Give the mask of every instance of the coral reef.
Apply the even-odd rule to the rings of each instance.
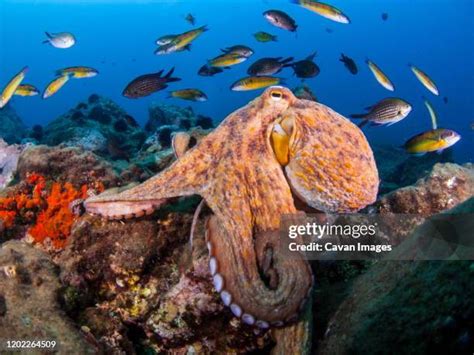
[[[16,143],[20,143],[22,139],[26,136],[27,131],[26,127],[11,105],[9,104],[0,110],[0,137],[5,141],[10,144]]]
[[[63,144],[67,146],[78,147],[91,151],[106,158],[121,159],[127,160],[139,150],[146,138],[146,134],[139,126],[136,121],[114,102],[106,98],[94,94],[90,96],[87,102],[81,102],[77,106],[48,124],[44,129],[43,139],[40,142],[50,145],[54,145]]]
[[[35,340],[56,340],[56,350],[61,353],[67,353],[96,354],[96,348],[89,344],[79,330],[68,318],[58,302],[58,294],[61,287],[58,277],[57,268],[45,253],[24,243],[16,241],[11,241],[1,245],[0,250],[0,326],[2,339]]]
[[[0,138],[0,190],[4,189],[14,178],[17,168],[19,158],[22,151],[25,147],[18,145],[8,145],[5,141]]]

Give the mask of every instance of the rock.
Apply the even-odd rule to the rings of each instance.
[[[173,105],[169,105],[161,103],[153,103],[149,108],[149,119],[145,126],[145,131],[151,133],[155,132],[159,127],[167,125],[174,125],[181,129],[187,130],[195,125],[196,116],[191,107],[185,108]]]
[[[24,147],[16,144],[12,145],[8,145],[4,140],[0,139],[0,190],[5,188],[13,179],[16,172],[19,158],[22,151],[23,151]]]
[[[11,241],[3,244],[0,250],[0,326],[2,340],[8,339],[15,340],[54,340],[57,344],[55,349],[61,353],[70,353],[93,354],[97,351],[94,347],[87,343],[81,333],[72,323],[61,309],[57,298],[61,285],[58,279],[57,269],[45,253],[26,244],[16,241]]]
[[[372,266],[368,272],[356,279],[347,295],[329,321],[323,342],[318,347],[318,354],[341,354],[386,353],[388,349],[403,349],[403,353],[447,353],[471,353],[474,346],[473,336],[474,322],[474,284],[472,280],[474,273],[474,264],[473,260],[422,261],[379,261]],[[399,246],[399,253],[412,252],[412,239],[424,238],[425,234],[416,230],[411,238]],[[474,213],[474,199],[471,199],[447,213]],[[472,246],[474,242],[472,230],[458,226],[457,231],[464,231],[464,238],[469,239]]]
[[[61,279],[66,286],[63,298],[69,313],[89,330],[92,338],[109,353],[130,353],[131,346],[159,353],[185,353],[189,351],[226,353],[239,351],[263,349],[272,344],[269,333],[255,335],[252,328],[244,325],[232,317],[231,313],[222,303],[213,288],[208,267],[208,254],[204,239],[203,220],[199,222],[191,251],[189,243],[189,231],[196,200],[180,199],[178,204],[172,204],[151,216],[125,221],[107,221],[93,216],[84,216],[75,224],[68,245],[57,261],[61,268]]]
[[[474,195],[474,168],[472,164],[467,164],[463,166],[450,163],[437,163],[427,176],[417,181],[415,185],[399,189],[381,197],[376,204],[376,208],[379,213],[392,213],[415,214],[426,217],[451,208],[465,201]]]
[[[49,145],[55,145],[62,144],[68,146],[80,147],[107,158],[128,160],[138,151],[145,140],[146,135],[135,120],[116,104],[112,101],[106,98],[94,94],[90,96],[87,102],[81,102],[77,106],[48,124],[44,129],[42,142]]]
[[[10,104],[0,110],[0,138],[3,138],[8,144],[18,143],[25,137],[26,133],[26,127],[20,118]]]
[[[85,151],[79,148],[57,146],[59,147],[50,147],[43,145],[37,146],[30,146],[21,153],[18,163],[18,174],[20,179],[24,180],[28,173],[35,172],[55,181],[69,182],[76,186],[81,186],[84,184],[99,180],[107,187],[112,186],[116,186],[120,181],[111,164],[98,156],[88,151]]]
[[[418,157],[407,154],[398,149],[396,149],[392,146],[376,145],[373,148],[381,182],[380,193],[387,193],[401,187],[407,186],[413,184],[419,179],[427,175],[436,163],[454,162],[452,150],[446,150],[441,154],[428,154]]]
[[[302,84],[292,90],[296,97],[300,99],[303,99],[318,102],[316,97],[309,86],[305,84]]]

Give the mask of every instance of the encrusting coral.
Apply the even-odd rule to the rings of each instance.
[[[48,183],[42,175],[34,173],[30,173],[20,188],[8,196],[0,199],[0,220],[2,220],[6,230],[13,228],[18,225],[27,225],[28,227],[26,234],[36,243],[45,244],[46,242],[50,243],[53,249],[62,249],[65,245],[66,240],[71,231],[71,228],[77,217],[70,208],[70,204],[74,201],[80,199],[85,199],[88,195],[90,186],[82,185],[78,190],[70,183],[66,183],[62,184],[57,182]],[[92,187],[96,192],[100,192],[104,189],[101,183],[97,183]]]

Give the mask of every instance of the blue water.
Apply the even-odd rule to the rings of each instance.
[[[431,127],[430,119],[421,99],[423,95],[429,98],[438,112],[439,126],[454,129],[464,137],[453,149],[459,162],[473,161],[474,133],[470,126],[474,119],[474,23],[472,17],[474,2],[469,0],[435,0],[330,0],[331,4],[341,8],[351,19],[349,26],[330,21],[287,1],[226,1],[194,0],[190,1],[12,0],[0,0],[0,83],[1,87],[26,64],[31,68],[24,83],[34,84],[42,90],[52,79],[56,69],[76,65],[92,66],[101,72],[96,78],[71,81],[56,95],[46,100],[36,97],[14,97],[13,106],[28,125],[47,123],[95,92],[111,98],[124,108],[142,124],[147,121],[150,102],[157,101],[192,107],[198,113],[210,116],[217,122],[258,95],[261,91],[233,92],[228,89],[234,81],[244,76],[249,65],[259,58],[267,56],[292,56],[300,60],[314,51],[318,51],[317,62],[321,69],[320,75],[306,81],[320,101],[344,115],[355,113],[385,97],[398,96],[410,102],[415,109],[405,120],[390,127],[365,129],[371,143],[381,143],[399,146],[409,137]],[[126,84],[139,75],[176,67],[175,74],[183,81],[171,84],[170,89],[196,87],[207,93],[209,100],[203,103],[191,103],[167,98],[166,90],[138,100],[131,100],[120,95]],[[197,25],[208,25],[209,30],[192,44],[192,51],[162,56],[154,56],[155,39],[164,34],[185,32],[193,27],[183,19],[188,12],[197,18]],[[209,59],[219,54],[219,49],[236,44],[250,45],[256,52],[250,60],[214,77],[199,77],[196,72]],[[280,9],[291,15],[299,25],[297,35],[274,27],[263,18],[262,12],[269,9]],[[77,37],[77,45],[64,51],[42,43],[45,31],[53,32],[70,31]],[[376,62],[397,86],[394,94],[387,91],[376,82],[363,61],[368,57]],[[407,63],[413,63],[429,73],[439,87],[441,95],[435,98],[416,79],[408,68]],[[353,77],[338,60],[342,52],[354,59],[359,67],[359,74]],[[251,34],[261,30],[277,35],[279,40],[274,43],[258,43]],[[278,75],[286,79],[286,86],[293,87],[300,83],[289,68]],[[381,12],[390,14],[387,22],[382,21]],[[441,100],[445,96],[449,98],[448,105]],[[327,33],[326,28],[332,29],[334,33]]]

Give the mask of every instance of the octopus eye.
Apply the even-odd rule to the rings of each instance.
[[[270,97],[271,96],[273,100],[278,101],[282,99],[283,95],[280,91],[273,91],[270,93]]]

